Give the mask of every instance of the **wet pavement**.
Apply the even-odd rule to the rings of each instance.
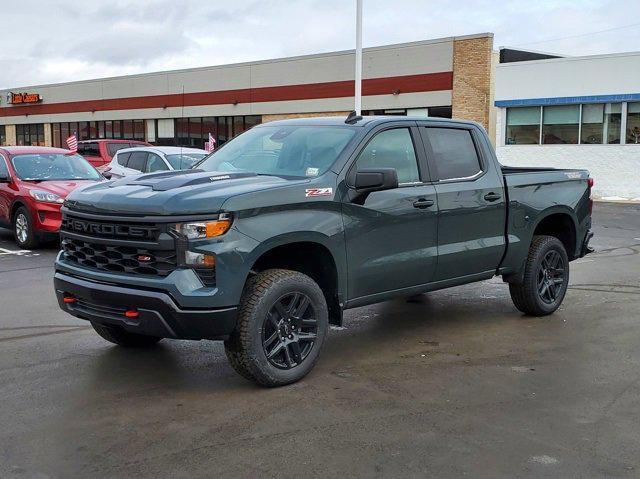
[[[411,301],[399,300],[346,312],[345,328],[332,330],[315,370],[300,383],[277,389],[262,389],[236,375],[227,363],[221,343],[164,341],[155,349],[140,351],[120,349],[100,339],[85,322],[59,312],[52,290],[52,266],[56,246],[32,252],[18,252],[7,230],[0,232],[0,478],[204,477],[640,477],[640,206],[602,204],[596,204],[594,215],[596,253],[572,263],[570,288],[561,310],[546,318],[523,317],[511,304],[507,286],[498,279],[427,294]]]

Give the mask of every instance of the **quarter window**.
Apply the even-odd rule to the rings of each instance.
[[[416,155],[410,132],[408,128],[397,128],[378,133],[366,146],[359,155],[357,162],[357,170],[372,168],[396,168],[399,183],[415,183],[420,181]]]
[[[145,166],[148,154],[147,152],[133,152],[130,157],[128,163],[127,167],[142,172],[145,168]]]
[[[131,155],[131,153],[125,152],[123,153],[117,153],[117,161],[119,165],[126,167],[128,164],[129,159]]]
[[[478,174],[482,169],[470,130],[463,129],[441,128],[427,128],[425,129],[431,149],[432,158],[436,168],[439,180],[460,179],[472,177]]]
[[[153,172],[169,170],[163,159],[157,155],[149,152],[147,163],[146,172]]]

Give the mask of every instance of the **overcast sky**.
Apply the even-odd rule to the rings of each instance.
[[[13,87],[171,69],[184,68],[272,58],[354,48],[355,0],[107,0],[3,0],[1,14],[0,87]],[[640,0],[509,0],[364,0],[363,46],[369,46],[483,32],[494,32],[494,47],[505,45],[575,55],[606,53],[640,50]],[[556,40],[561,37],[585,34],[589,35]]]

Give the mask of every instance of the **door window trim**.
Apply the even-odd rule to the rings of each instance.
[[[405,124],[396,123],[388,125],[375,129],[361,142],[352,155],[353,158],[345,176],[347,186],[351,189],[355,189],[355,177],[357,170],[357,162],[361,154],[375,137],[383,132],[395,129],[408,129],[413,147],[420,181],[404,183],[399,183],[397,188],[403,188],[419,186],[427,184],[431,184],[430,171],[423,158],[424,151],[420,141],[420,134],[417,127],[414,122],[405,122]]]
[[[488,171],[488,163],[485,158],[483,149],[479,145],[479,141],[477,129],[472,126],[457,124],[450,125],[442,123],[440,124],[425,124],[423,123],[418,125],[419,132],[425,149],[425,154],[430,171],[435,172],[432,178],[433,184],[445,184],[450,183],[475,181],[485,175]],[[468,131],[471,137],[478,160],[481,169],[475,174],[467,177],[440,179],[434,153],[427,134],[423,130],[427,128],[450,129],[464,130]]]

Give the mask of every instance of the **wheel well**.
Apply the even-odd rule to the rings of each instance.
[[[9,220],[10,223],[13,222],[14,217],[16,213],[19,208],[25,206],[22,202],[18,201],[17,201],[12,205]]]
[[[569,215],[562,213],[557,213],[545,217],[536,227],[533,235],[546,235],[558,238],[563,244],[570,260],[575,257],[576,233],[576,229],[573,221]]]
[[[298,271],[312,278],[319,286],[323,292],[329,309],[329,323],[341,325],[342,321],[342,310],[339,303],[337,268],[331,252],[323,245],[313,242],[296,242],[276,247],[262,254],[252,267],[252,272],[257,273],[269,269],[277,268]]]

